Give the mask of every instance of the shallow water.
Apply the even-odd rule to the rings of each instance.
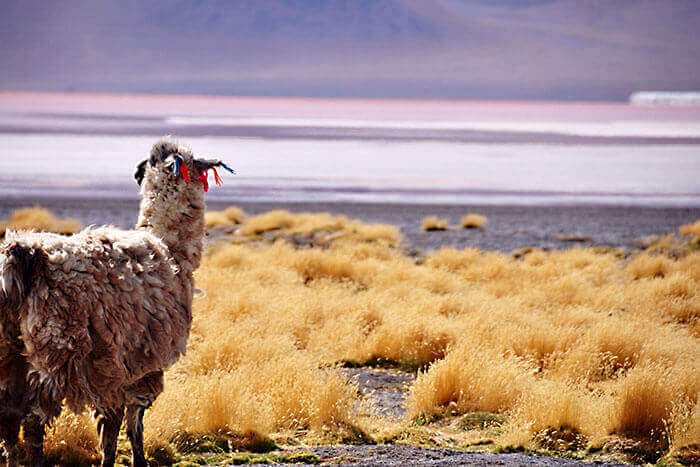
[[[239,176],[224,176],[224,188],[212,190],[211,199],[233,201],[286,201],[460,204],[597,204],[667,206],[700,206],[700,146],[696,145],[496,143],[483,144],[454,141],[339,140],[221,137],[188,137],[184,139],[198,155],[219,157],[235,168]],[[136,164],[145,157],[156,136],[0,133],[0,196],[7,198],[34,196],[61,196],[103,198],[135,198],[139,195],[131,175]]]

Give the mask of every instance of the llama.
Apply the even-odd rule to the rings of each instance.
[[[163,390],[163,370],[174,364],[185,351],[192,318],[193,272],[201,263],[204,229],[204,192],[208,189],[207,172],[212,168],[218,185],[220,181],[216,166],[234,172],[220,161],[195,159],[190,150],[164,139],[153,146],[150,156],[139,165],[135,174],[142,196],[138,221],[134,230],[122,230],[112,227],[89,228],[70,237],[47,233],[9,233],[0,248],[0,442],[4,442],[9,466],[18,463],[18,432],[22,424],[30,466],[44,463],[43,440],[46,424],[60,413],[63,400],[72,411],[91,406],[97,415],[103,466],[114,465],[118,432],[125,417],[134,466],[147,466],[143,446],[143,414]]]

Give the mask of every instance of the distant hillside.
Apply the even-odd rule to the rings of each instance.
[[[392,97],[443,97],[529,99],[625,99],[635,90],[700,90],[700,2],[668,0],[350,0],[281,0],[65,1],[5,0],[0,9],[0,89],[285,95]]]

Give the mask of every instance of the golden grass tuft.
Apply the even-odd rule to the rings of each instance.
[[[197,285],[208,292],[205,298],[195,300],[195,316],[189,352],[167,375],[166,389],[146,416],[146,439],[151,452],[185,437],[211,433],[244,435],[254,433],[259,439],[276,430],[319,430],[353,423],[350,409],[356,390],[346,379],[334,371],[321,368],[311,354],[298,347],[304,332],[292,317],[302,305],[298,298],[278,294],[289,287],[305,289],[302,281],[307,275],[314,279],[344,280],[342,262],[337,265],[315,251],[297,250],[284,244],[272,244],[259,250],[237,245],[220,248],[208,255],[203,266],[197,273]],[[269,301],[276,289],[279,300]]]
[[[697,399],[695,402],[689,401],[682,403],[675,404],[672,410],[670,437],[670,453],[682,454],[685,451],[689,453],[693,453],[697,462],[700,458],[700,403]]]
[[[250,217],[247,220],[239,232],[243,235],[258,235],[269,231],[283,229],[291,227],[294,221],[294,216],[289,212],[285,210],[274,210],[269,212]]]
[[[275,210],[251,217],[244,221],[242,226],[236,234],[243,237],[256,237],[268,232],[277,232],[280,237],[302,236],[314,240],[321,245],[326,245],[333,242],[357,243],[375,243],[385,246],[396,247],[402,242],[402,235],[396,227],[384,224],[369,224],[349,219],[344,216],[325,213],[315,213],[303,212],[294,214],[284,210]]]
[[[683,236],[690,236],[695,243],[700,242],[700,220],[693,223],[684,225],[679,228],[679,233]]]
[[[487,412],[503,412],[512,408],[526,387],[532,383],[532,377],[527,365],[512,356],[506,357],[486,348],[474,348],[465,345],[454,350],[444,359],[431,366],[428,372],[420,374],[412,389],[409,410],[410,416],[443,414],[447,411],[455,411],[461,413],[480,411]]]
[[[222,228],[231,227],[238,224],[242,224],[247,216],[241,208],[235,206],[231,206],[221,211],[209,211],[205,213],[205,224],[206,228]]]
[[[620,383],[620,396],[617,402],[617,406],[613,416],[614,424],[613,428],[615,432],[635,438],[645,439],[649,438],[660,442],[665,438],[666,423],[670,420],[673,398],[668,382],[669,376],[662,371],[657,372],[643,371],[634,371]]]
[[[639,254],[628,264],[627,268],[634,278],[634,279],[663,277],[669,272],[671,261],[670,259],[662,255]]]
[[[472,213],[462,216],[461,223],[462,227],[466,229],[484,228],[488,222],[487,217],[483,215]]]
[[[611,405],[610,395],[592,392],[572,382],[549,379],[543,379],[532,385],[525,391],[515,405],[504,428],[502,439],[510,439],[516,444],[528,445],[534,442],[536,444],[551,443],[554,439],[542,440],[542,434],[554,431],[568,431],[595,440],[601,440],[607,433],[607,415]]]
[[[99,451],[99,442],[95,423],[92,417],[87,413],[75,414],[64,409],[60,416],[48,427],[44,444],[45,454],[49,463],[58,463],[72,465],[93,465],[99,463],[102,455]]]
[[[447,219],[441,218],[434,216],[428,216],[423,219],[422,226],[422,230],[427,231],[444,231],[448,229],[448,223]]]
[[[431,254],[430,254],[426,261],[427,266],[438,268],[443,268],[450,272],[456,272],[462,269],[466,270],[476,263],[480,260],[481,251],[474,248],[466,248],[462,250],[458,250],[453,248],[443,248]]]
[[[391,246],[396,246],[400,244],[402,240],[402,236],[398,228],[394,226],[383,224],[367,224],[357,223],[349,228],[350,238],[362,242],[374,242]]]
[[[345,280],[359,282],[361,281],[360,274],[354,264],[352,259],[347,257],[336,257],[324,254],[322,251],[315,250],[313,251],[305,251],[295,256],[294,261],[293,268],[303,279],[305,283],[314,280],[326,278],[341,281]]]
[[[48,210],[39,206],[16,209],[7,220],[0,220],[0,235],[4,236],[5,230],[30,230],[52,232],[63,234],[72,234],[77,232],[82,228],[82,224],[78,220],[70,218],[62,219],[57,217]]]

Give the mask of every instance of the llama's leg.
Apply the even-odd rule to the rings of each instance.
[[[148,467],[148,462],[146,461],[143,443],[143,417],[146,407],[138,405],[131,405],[127,407],[127,435],[130,441],[132,448],[132,467]]]
[[[44,417],[31,413],[25,418],[23,423],[24,427],[24,438],[29,459],[28,464],[35,467],[43,467],[45,462],[43,450],[43,445],[46,423]]]
[[[127,435],[130,441],[132,448],[132,465],[135,467],[141,467],[148,466],[145,456],[143,444],[143,418],[145,410],[150,407],[158,396],[163,390],[163,372],[159,370],[147,375],[135,384],[128,388],[128,392],[130,395],[130,402],[127,406]]]
[[[62,407],[60,403],[55,404],[46,404],[39,407],[33,404],[26,415],[22,418],[22,423],[24,430],[24,438],[28,459],[28,465],[39,467],[43,467],[45,463],[43,448],[46,427],[53,419],[59,415]]]
[[[100,445],[103,455],[101,467],[110,467],[114,466],[116,455],[117,441],[120,429],[124,416],[124,407],[118,407],[120,408],[108,410],[100,414],[98,421],[98,431],[100,435]]]
[[[43,446],[46,425],[61,413],[65,384],[60,384],[53,378],[41,378],[38,371],[31,371],[27,373],[26,387],[26,414],[22,421],[24,429],[24,439],[29,460],[28,464],[32,466],[43,466],[45,462]]]
[[[27,393],[26,380],[27,364],[23,357],[19,356],[19,350],[12,348],[10,353],[14,352],[14,356],[6,356],[0,360],[0,373],[2,377],[0,393],[0,450],[4,446],[7,466],[13,466],[19,465],[20,460],[19,432],[22,420],[27,415]],[[4,349],[0,349],[1,354]]]
[[[0,414],[0,443],[4,444],[6,460],[7,466],[13,467],[19,465],[18,452],[18,440],[21,418],[18,414],[10,413],[6,414]]]

